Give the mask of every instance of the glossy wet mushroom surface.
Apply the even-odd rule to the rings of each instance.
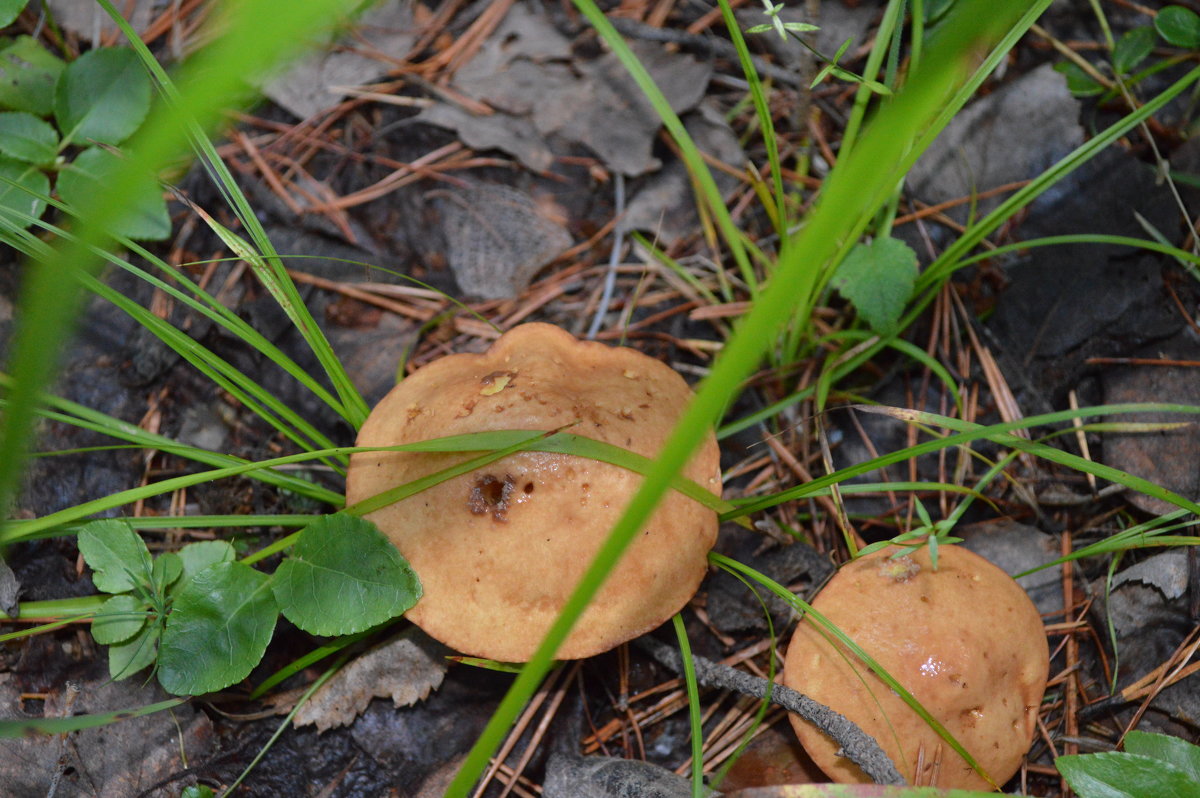
[[[865,650],[936,718],[979,764],[997,786],[1015,774],[1031,744],[1048,673],[1049,653],[1041,618],[1025,592],[1008,574],[967,549],[942,545],[935,571],[927,548],[893,559],[894,547],[870,554],[846,564],[816,597],[811,606]],[[801,621],[788,647],[784,683],[847,716],[878,741],[910,783],[952,788],[994,789],[913,710],[841,643],[831,643],[813,619]],[[828,736],[798,718],[791,721],[805,749],[832,780],[849,783],[868,781],[860,769],[842,756]]]

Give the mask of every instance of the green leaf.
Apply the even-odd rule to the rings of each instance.
[[[1124,747],[1127,753],[1145,756],[1164,761],[1185,771],[1193,781],[1200,785],[1200,748],[1180,738],[1168,735],[1148,733],[1139,731],[1131,731],[1125,736]]]
[[[29,0],[0,0],[0,27],[6,27],[14,21],[27,4]]]
[[[45,49],[34,39],[28,36],[21,36],[0,51],[0,107],[32,113],[39,116],[48,116],[53,108],[55,86],[66,65],[63,61]]]
[[[157,593],[164,594],[170,586],[178,580],[182,571],[182,560],[176,553],[164,552],[155,558],[153,564],[152,578],[154,587]]]
[[[110,677],[117,681],[133,676],[154,662],[162,626],[157,622],[146,624],[139,634],[125,642],[109,647],[109,665]]]
[[[51,164],[56,157],[59,138],[54,128],[46,122],[27,112],[0,112],[0,152],[15,159],[39,165]]]
[[[112,233],[140,240],[163,240],[170,235],[171,225],[165,201],[157,181],[150,175],[145,175],[142,183],[113,226]],[[122,167],[122,159],[110,151],[99,148],[91,148],[80,153],[72,164],[59,175],[57,189],[61,198],[70,206],[81,206],[92,194],[103,194],[110,177]]]
[[[147,608],[144,602],[129,594],[122,594],[111,597],[103,603],[92,622],[91,631],[96,642],[103,645],[112,645],[127,641],[136,635],[145,627],[147,618]]]
[[[129,137],[142,123],[150,108],[152,86],[135,53],[127,48],[100,48],[89,51],[67,66],[58,80],[54,96],[54,112],[60,130],[66,138],[81,144],[91,141],[114,145]]]
[[[1072,62],[1059,62],[1052,67],[1066,78],[1067,88],[1074,97],[1085,97],[1099,95],[1104,91],[1104,87],[1099,84],[1076,64]]]
[[[1129,30],[1117,42],[1113,50],[1112,57],[1113,66],[1117,74],[1124,75],[1130,72],[1150,54],[1157,41],[1155,30],[1147,25]]]
[[[1060,772],[1080,798],[1163,798],[1168,795],[1174,798],[1200,798],[1200,783],[1195,781],[1182,769],[1152,757],[1128,753],[1109,752],[1096,754],[1059,756],[1055,761]]]
[[[78,534],[78,546],[85,561],[93,571],[92,579],[97,589],[109,593],[123,593],[131,591],[137,586],[148,585],[152,567],[150,554],[144,542],[127,523],[117,519],[107,519],[92,522],[81,528]]]
[[[916,255],[905,243],[893,238],[878,238],[869,244],[858,244],[848,254],[831,279],[831,284],[845,298],[853,304],[862,318],[877,332],[889,332],[895,327],[910,297],[918,272]]]
[[[35,218],[39,218],[45,209],[47,203],[40,197],[49,195],[50,185],[47,176],[30,165],[0,158],[0,216],[10,216],[9,211]],[[12,224],[19,228],[28,227],[31,223],[22,218],[13,217]]]
[[[177,553],[182,565],[182,573],[179,579],[170,586],[169,594],[176,594],[185,587],[195,575],[209,566],[222,562],[232,562],[236,557],[234,549],[228,542],[218,540],[189,543]]]
[[[274,576],[272,588],[284,616],[298,627],[313,634],[328,636],[355,633],[400,615],[412,606],[421,595],[420,584],[416,575],[391,542],[370,521],[345,514],[324,516],[301,531],[288,559],[281,563]]]
[[[260,660],[273,634],[278,609],[270,588],[268,576],[246,565],[235,562],[222,562],[209,566],[193,576],[189,584],[179,593],[167,621],[160,648],[158,676],[160,683],[168,692],[178,695],[196,695],[221,689],[244,679]]]
[[[1163,39],[1174,46],[1192,49],[1200,48],[1200,16],[1190,9],[1176,5],[1171,5],[1163,9],[1156,15],[1154,24],[1156,29]]]

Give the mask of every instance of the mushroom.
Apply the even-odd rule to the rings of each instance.
[[[1007,573],[965,548],[939,545],[937,567],[932,568],[928,546],[895,558],[895,546],[868,554],[845,565],[818,595],[811,605],[871,656],[950,732],[998,786],[1014,775],[1031,743],[1048,674],[1048,647],[1039,613],[1022,588]],[[788,645],[783,683],[846,716],[879,743],[911,784],[934,784],[943,788],[994,789],[894,692],[841,643],[831,643],[817,622],[805,617]],[[870,781],[858,767],[839,754],[835,742],[796,716],[791,721],[805,750],[832,780],[842,783]]]
[[[513,663],[530,658],[639,485],[642,476],[614,465],[569,454],[528,451],[515,453],[368,514],[411,563],[423,585],[423,596],[406,616],[432,636],[466,654]],[[683,378],[665,364],[635,350],[581,341],[554,325],[531,323],[512,328],[482,354],[452,354],[428,364],[403,380],[374,408],[358,434],[358,447],[388,446],[465,433],[498,430],[555,430],[571,424],[569,432],[619,446],[649,458],[656,456],[692,394]],[[560,649],[559,658],[574,659],[595,655],[657,627],[691,599],[707,569],[706,555],[717,537],[717,514],[689,497],[673,491],[663,501],[623,556]],[[347,503],[354,503],[471,458],[473,454],[372,452],[352,454],[347,477]],[[719,496],[721,489],[718,446],[711,433],[683,474]]]

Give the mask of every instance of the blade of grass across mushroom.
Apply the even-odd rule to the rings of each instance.
[[[213,230],[224,239],[223,230],[237,241],[225,241],[252,269],[259,280],[281,307],[314,353],[340,399],[339,414],[357,430],[370,410],[299,294],[284,265],[252,207],[207,135],[201,122],[202,114],[196,113],[189,102],[187,92],[179,89],[133,29],[121,16],[110,0],[97,0],[122,31],[156,84],[162,97],[179,114],[181,126],[208,173],[253,242],[252,246],[223,227]],[[341,14],[350,10],[345,0],[322,0],[305,9],[306,16],[329,23],[336,21]],[[206,214],[201,215],[210,226],[217,223]],[[280,5],[286,9],[288,0],[281,0]],[[306,41],[302,34],[296,41]]]
[[[96,196],[81,208],[81,227],[75,240],[58,242],[52,258],[32,261],[23,280],[7,369],[14,380],[9,407],[0,425],[0,506],[7,506],[15,492],[32,434],[32,424],[38,397],[57,371],[65,344],[80,317],[82,291],[70,284],[63,286],[58,273],[62,263],[71,263],[88,273],[96,274],[102,262],[89,249],[108,240],[105,230],[123,213],[141,175],[157,169],[177,156],[188,132],[202,131],[234,97],[242,96],[245,76],[259,74],[307,40],[309,33],[327,25],[344,3],[340,0],[314,0],[297,6],[287,0],[248,0],[224,8],[222,34],[193,56],[182,69],[175,103],[154,108],[130,145],[131,157],[112,177],[103,196]],[[351,416],[365,419],[365,405]],[[100,0],[111,14],[116,12],[107,0]],[[136,35],[129,37],[135,47],[141,42]],[[246,213],[251,225],[256,224],[253,213]]]
[[[817,478],[807,483],[740,505],[736,513],[753,514],[785,502],[803,498],[834,483],[867,473],[892,464],[949,447],[967,445],[978,440],[987,440],[1037,455],[1057,463],[1113,481],[1199,513],[1200,505],[1146,480],[1112,468],[1012,434],[1016,430],[1071,421],[1076,418],[1154,412],[1174,412],[1200,415],[1200,406],[1151,403],[1132,403],[1090,407],[1044,414],[989,426],[985,426],[924,412],[899,408],[881,408],[865,411],[866,405],[855,406],[856,410],[885,414],[898,418],[962,431],[871,459]],[[732,514],[722,515],[722,520],[732,520]]]
[[[784,601],[803,617],[811,617],[817,624],[822,634],[837,641],[864,664],[893,691],[958,754],[978,773],[988,781],[993,781],[971,755],[936,718],[931,715],[911,693],[859,645],[809,604],[778,583],[752,568],[718,553],[710,552],[709,559],[713,564],[733,573],[739,573],[763,586]],[[870,689],[864,681],[864,688]]]
[[[681,417],[655,463],[528,664],[523,669],[480,736],[448,790],[450,796],[466,796],[508,728],[549,669],[554,654],[625,549],[652,512],[707,431],[713,428],[735,392],[758,364],[784,324],[809,308],[820,284],[820,268],[834,257],[840,244],[874,215],[896,183],[889,171],[878,166],[900,162],[908,153],[909,139],[923,130],[971,69],[970,56],[982,44],[1000,40],[1027,7],[1026,3],[967,0],[957,3],[936,44],[930,45],[920,71],[914,74],[903,91],[884,104],[849,157],[840,160],[828,179],[815,209],[793,246],[785,247],[776,270],[715,361],[712,370]],[[575,3],[626,65],[637,60],[597,7],[586,0]],[[650,96],[662,98],[639,65],[634,67],[640,87]]]

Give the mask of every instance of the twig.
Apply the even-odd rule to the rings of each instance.
[[[872,780],[879,784],[902,785],[907,783],[894,764],[873,738],[844,716],[824,705],[786,686],[771,683],[762,678],[698,656],[692,656],[698,683],[702,686],[729,690],[758,699],[763,699],[770,692],[770,701],[814,724],[836,742],[840,747],[840,753],[860,767]],[[663,666],[677,672],[683,670],[680,654],[671,646],[645,635],[634,642]]]

